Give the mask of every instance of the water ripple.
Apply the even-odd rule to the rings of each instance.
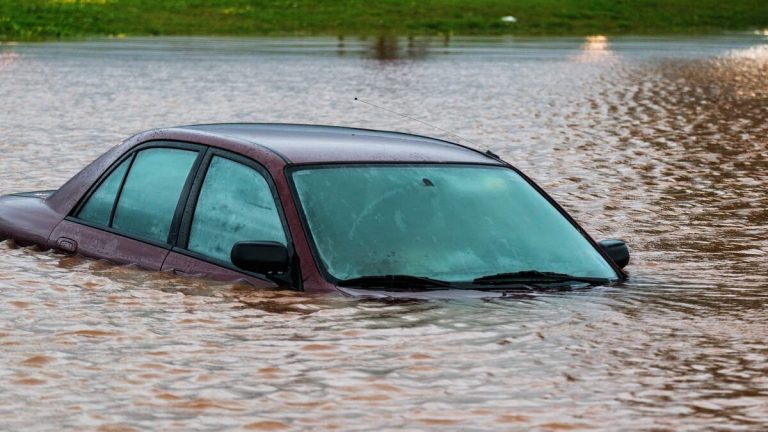
[[[524,296],[492,301],[442,302],[360,301],[184,278],[0,242],[0,429],[175,430],[431,429],[466,430],[764,429],[768,423],[768,327],[764,319],[768,297],[768,194],[768,59],[763,36],[732,35],[713,38],[665,39],[653,38],[388,40],[151,38],[0,46],[0,187],[0,192],[54,188],[99,154],[131,133],[156,126],[219,121],[269,121],[342,124],[441,135],[438,131],[353,103],[355,95],[426,120],[501,154],[536,179],[598,238],[622,237],[632,246],[631,280],[622,286]]]

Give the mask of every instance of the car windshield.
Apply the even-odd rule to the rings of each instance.
[[[514,170],[501,166],[432,164],[416,165],[375,164],[371,165],[342,165],[305,167],[293,171],[292,178],[317,255],[329,274],[341,280],[370,276],[409,275],[455,282],[464,282],[491,275],[526,271],[555,272],[583,277],[617,279],[618,275],[583,235],[543,196]]]

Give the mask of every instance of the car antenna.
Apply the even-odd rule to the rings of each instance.
[[[410,120],[415,121],[439,130],[477,147],[481,147],[479,145],[455,133],[427,122],[411,116],[403,114],[387,108],[385,108],[367,101],[361,99],[355,96],[354,100],[365,104],[370,106],[390,113]]]

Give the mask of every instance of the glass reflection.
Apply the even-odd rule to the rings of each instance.
[[[581,46],[581,52],[573,58],[578,62],[597,62],[611,60],[616,58],[616,54],[611,50],[607,37],[603,35],[594,35],[585,37],[585,41]]]

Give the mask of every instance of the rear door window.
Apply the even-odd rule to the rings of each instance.
[[[168,236],[181,193],[187,181],[191,169],[198,155],[197,151],[173,148],[152,148],[138,152],[120,193],[112,223],[114,229],[148,239],[164,243],[168,242]]]
[[[257,170],[238,162],[214,155],[211,161],[201,188],[191,224],[187,249],[210,258],[230,264],[230,252],[235,243],[241,241],[275,241],[283,244],[287,242],[285,233],[272,191],[266,179]]]

